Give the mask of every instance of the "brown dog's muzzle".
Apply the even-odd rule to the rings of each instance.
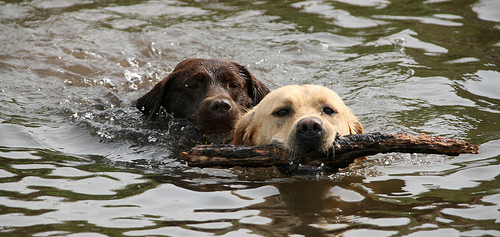
[[[229,99],[224,98],[224,96],[216,96],[214,97],[210,97],[206,99],[201,103],[199,112],[198,113],[198,119],[196,122],[200,130],[204,133],[223,133],[231,131],[234,127],[237,120],[238,120],[242,113],[236,104],[231,103]]]
[[[232,108],[232,106],[228,99],[216,99],[212,101],[211,101],[209,105],[210,112],[211,111],[214,115],[215,116],[223,116],[227,114]]]

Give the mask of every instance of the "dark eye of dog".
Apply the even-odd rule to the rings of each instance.
[[[283,108],[279,109],[272,114],[276,116],[279,117],[284,117],[290,114],[290,109],[286,108]]]
[[[336,113],[334,110],[328,107],[324,107],[326,108],[323,108],[323,112],[328,115],[332,115],[332,114]]]
[[[194,81],[196,82],[191,82],[186,84],[185,87],[191,89],[197,89],[201,88],[201,86],[200,82]]]
[[[235,89],[235,88],[239,88],[239,84],[238,84],[234,82],[233,82],[229,84],[229,87]]]

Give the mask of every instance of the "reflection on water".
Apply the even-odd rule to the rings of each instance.
[[[444,1],[337,0],[333,1],[139,1],[104,2],[82,1],[9,1],[0,3],[0,163],[0,233],[15,236],[65,236],[82,234],[109,236],[189,236],[198,235],[247,236],[326,235],[361,236],[416,235],[463,236],[500,235],[499,191],[500,117],[500,57],[500,4],[496,0]],[[198,142],[213,142],[221,138],[201,136],[188,122],[163,113],[158,121],[146,121],[134,107],[135,100],[168,74],[179,61],[191,57],[224,57],[246,65],[254,75],[273,89],[286,85],[311,83],[329,87],[336,91],[360,119],[367,131],[423,133],[461,139],[480,145],[480,154],[454,157],[418,154],[393,154],[377,155],[331,175],[286,177],[274,169],[204,169],[187,167],[177,154]]]

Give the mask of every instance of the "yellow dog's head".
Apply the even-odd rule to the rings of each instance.
[[[326,153],[333,145],[337,133],[343,135],[363,133],[363,128],[361,124],[342,100],[335,92],[325,87],[313,85],[293,85],[279,88],[266,95],[260,103],[248,112],[237,122],[234,137],[233,144],[258,145],[265,145],[272,144],[284,149],[291,154],[303,154],[312,152],[319,153]]]

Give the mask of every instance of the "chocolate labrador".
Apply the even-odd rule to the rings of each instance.
[[[146,94],[137,100],[136,107],[149,118],[156,118],[162,106],[168,112],[179,118],[186,118],[196,125],[202,133],[211,134],[225,133],[231,131],[240,117],[249,109],[258,104],[263,97],[269,93],[269,89],[249,72],[246,67],[225,59],[208,59],[192,58],[180,62],[176,67],[165,79],[158,83]]]

